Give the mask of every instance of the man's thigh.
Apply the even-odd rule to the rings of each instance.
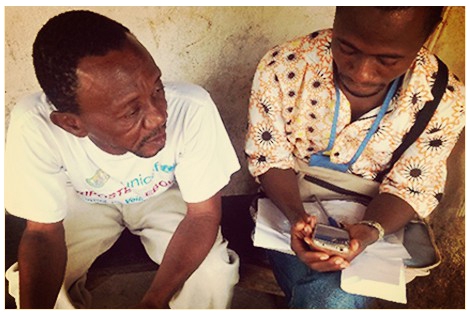
[[[74,191],[68,190],[68,210],[66,218],[64,220],[64,225],[68,256],[66,272],[64,284],[67,289],[78,279],[86,273],[96,258],[105,252],[116,242],[124,228],[122,221],[122,215],[118,207],[99,204],[90,204],[83,201],[78,197]]]
[[[182,198],[180,191],[177,187],[173,187],[168,190],[141,203],[123,206],[124,224],[132,233],[140,237],[143,244],[148,254],[153,261],[160,264],[167,246],[176,229],[185,216],[187,211],[187,205]]]

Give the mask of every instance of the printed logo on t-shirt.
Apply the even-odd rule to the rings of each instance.
[[[174,183],[174,176],[175,164],[161,164],[157,161],[153,165],[150,172],[146,174],[140,173],[126,181],[122,181],[113,176],[113,180],[108,180],[112,177],[101,169],[98,169],[92,177],[84,179],[86,182],[92,189],[76,190],[76,193],[81,196],[84,201],[92,203],[113,203],[128,204],[141,202],[150,197],[160,193],[171,187]],[[108,189],[112,190],[105,192],[96,190],[104,187],[105,185],[109,185]]]
[[[109,180],[110,176],[102,170],[100,169],[98,169],[96,173],[90,178],[87,178],[86,181],[89,185],[95,188],[99,188],[103,187],[105,183]]]

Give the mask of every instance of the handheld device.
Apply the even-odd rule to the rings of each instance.
[[[313,232],[312,239],[314,245],[318,250],[325,251],[334,252],[342,254],[345,254],[349,252],[350,238],[349,234],[346,230],[328,225],[318,223],[316,224]]]

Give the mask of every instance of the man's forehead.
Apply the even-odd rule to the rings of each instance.
[[[98,55],[86,56],[81,59],[80,60],[77,66],[77,77],[90,78],[90,76],[112,75],[118,78],[123,72],[128,73],[133,69],[137,69],[140,65],[145,65],[150,68],[155,72],[160,72],[152,57],[144,47],[132,36],[126,42],[121,48],[108,51],[105,55]]]
[[[383,23],[394,23],[391,25],[411,25],[413,21],[421,20],[425,20],[430,11],[427,7],[349,7],[345,8],[337,9],[335,19],[342,20],[343,22],[347,22],[353,20],[357,21],[357,23],[366,23],[371,19],[378,19],[381,25]]]
[[[426,9],[410,7],[406,9],[386,10],[375,7],[353,7],[349,8],[344,8],[338,11],[333,28],[336,35],[340,32],[344,34],[349,34],[352,36],[359,36],[365,40],[372,37],[384,44],[396,42],[409,43],[409,44],[416,43],[420,45],[424,42],[425,38],[425,32],[424,32],[427,14]]]
[[[83,58],[77,67],[77,76],[79,85],[77,91],[77,96],[82,100],[89,95],[93,95],[100,98],[109,98],[108,102],[112,103],[119,102],[125,102],[130,98],[136,97],[143,86],[149,90],[158,82],[161,77],[161,72],[151,56],[143,46],[135,40],[130,40],[120,49],[116,50],[112,50],[103,56],[91,56]]]

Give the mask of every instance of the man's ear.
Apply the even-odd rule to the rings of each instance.
[[[85,137],[88,133],[82,122],[80,118],[77,114],[66,112],[62,112],[54,111],[50,113],[50,118],[53,123],[68,132],[78,137]]]

